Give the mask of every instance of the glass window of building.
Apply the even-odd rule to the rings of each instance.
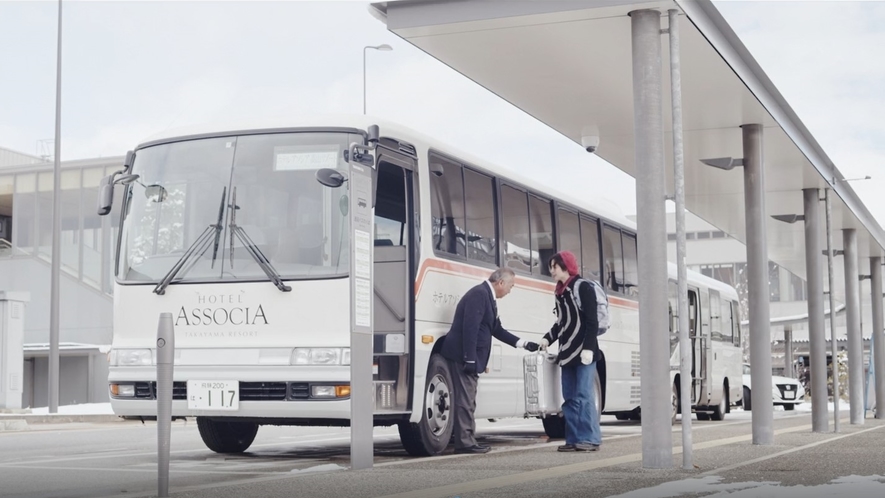
[[[12,237],[13,246],[18,250],[27,253],[32,253],[36,250],[37,211],[36,204],[37,200],[36,193],[36,174],[29,173],[27,174],[17,174],[15,178],[15,193],[13,199],[14,206],[12,228],[13,232]]]
[[[780,291],[780,278],[779,265],[769,261],[768,266],[770,301],[773,302],[778,302],[781,300]]]

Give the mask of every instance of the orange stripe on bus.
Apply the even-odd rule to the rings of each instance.
[[[461,263],[437,259],[426,259],[422,265],[415,285],[415,295],[417,300],[427,274],[432,271],[438,273],[460,276],[467,276],[478,277],[485,280],[493,271]],[[533,290],[553,293],[556,285],[551,282],[544,282],[517,276],[515,282],[516,286]],[[638,309],[638,301],[609,295],[609,304],[616,306],[631,309]]]
[[[426,276],[429,271],[435,271],[439,273],[446,273],[461,276],[467,276],[478,277],[484,281],[493,271],[461,263],[436,259],[426,259],[419,271],[417,280],[415,284],[415,289],[416,301],[421,289]],[[539,291],[552,292],[555,288],[554,283],[543,282],[518,276],[515,278],[515,285],[521,287]]]

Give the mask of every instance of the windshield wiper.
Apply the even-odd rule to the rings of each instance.
[[[233,268],[234,236],[241,242],[247,251],[258,264],[268,277],[276,286],[280,291],[287,292],[291,291],[291,287],[287,285],[283,282],[280,274],[273,267],[268,259],[249,236],[242,227],[236,226],[236,212],[239,207],[236,203],[236,186],[232,190],[231,211],[229,227],[231,232],[230,245],[230,258],[231,268]]]
[[[221,199],[221,203],[216,224],[210,224],[198,238],[191,245],[152,291],[159,295],[164,295],[166,288],[187,263],[190,263],[181,275],[185,275],[208,249],[213,238],[212,233],[214,230],[214,248],[212,262],[213,268],[216,257],[221,233],[223,228],[222,223],[226,194],[226,187],[224,187]]]

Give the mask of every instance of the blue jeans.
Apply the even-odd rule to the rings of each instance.
[[[601,445],[601,434],[595,399],[593,393],[596,370],[596,361],[586,365],[578,361],[578,365],[569,365],[561,368],[561,379],[564,402],[562,407],[565,420],[565,436],[566,444],[588,443],[595,445]]]

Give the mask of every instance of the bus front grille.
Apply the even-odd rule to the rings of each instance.
[[[287,382],[240,382],[240,400],[245,401],[270,401],[285,400],[287,392]]]

